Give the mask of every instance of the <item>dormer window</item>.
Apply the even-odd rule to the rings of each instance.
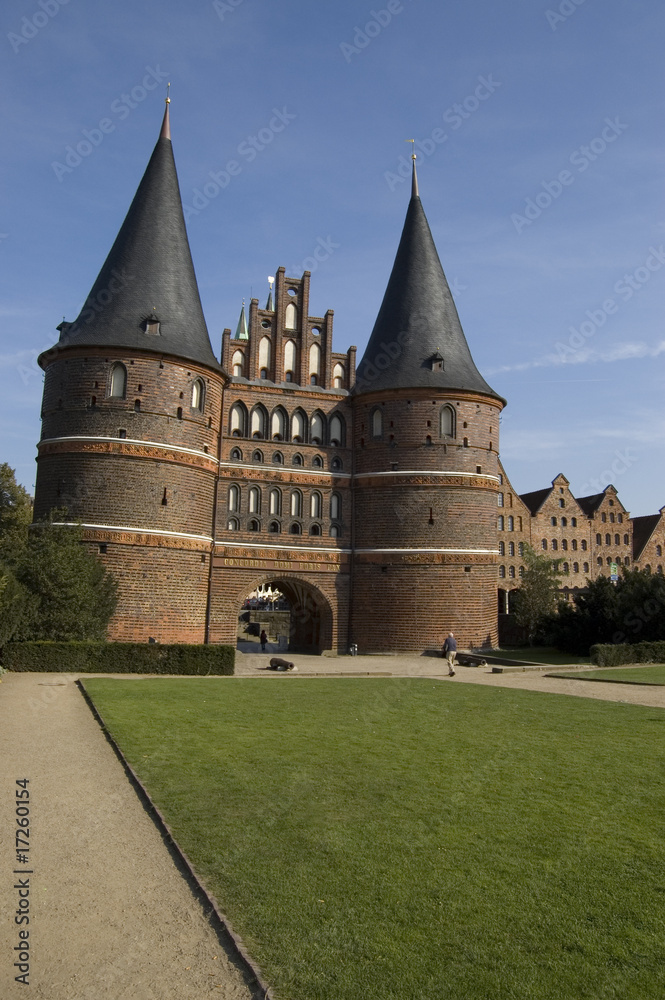
[[[428,362],[432,371],[444,371],[444,358],[438,351],[429,358]]]
[[[150,318],[145,320],[143,324],[143,327],[145,334],[155,336],[160,335],[160,321],[153,317]]]

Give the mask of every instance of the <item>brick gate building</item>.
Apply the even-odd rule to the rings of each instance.
[[[414,650],[440,645],[443,630],[453,629],[463,645],[497,644],[497,615],[507,600],[506,573],[519,577],[519,548],[502,533],[519,522],[520,538],[533,544],[532,519],[559,516],[562,502],[588,520],[615,501],[606,495],[574,501],[563,476],[548,490],[516,497],[499,463],[499,414],[505,403],[483,379],[473,362],[419,197],[415,169],[405,224],[379,315],[356,374],[355,347],[343,355],[333,351],[333,311],[320,318],[309,314],[310,273],[291,278],[281,266],[264,309],[252,298],[246,317],[244,305],[235,334],[225,329],[219,362],[213,353],[202,310],[186,232],[171,143],[168,103],[160,136],[123,225],[77,320],[61,323],[59,343],[39,357],[45,377],[34,516],[38,519],[57,507],[84,526],[84,539],[119,581],[120,601],[109,634],[114,639],[235,643],[238,613],[245,598],[261,584],[275,584],[290,602],[292,648],[342,651],[355,642],[361,651]],[[506,543],[515,559],[505,561]]]

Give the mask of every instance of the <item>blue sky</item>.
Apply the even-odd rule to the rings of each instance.
[[[632,515],[656,512],[665,502],[665,410],[663,400],[665,253],[662,124],[664,11],[659,0],[414,0],[313,2],[309,0],[117,0],[111,5],[58,0],[16,0],[0,11],[4,175],[0,200],[0,397],[3,443],[0,459],[16,468],[19,481],[33,490],[42,380],[34,358],[56,338],[55,325],[78,314],[129,206],[160,129],[166,80],[171,82],[173,144],[203,305],[216,354],[224,326],[235,327],[242,299],[267,294],[267,278],[282,263],[292,275],[312,269],[312,313],[335,309],[335,350],[357,344],[361,357],[385,290],[409,199],[408,183],[399,175],[417,138],[421,196],[474,358],[493,388],[508,400],[501,426],[501,457],[519,493],[546,487],[562,471],[578,496],[593,493],[612,481]]]

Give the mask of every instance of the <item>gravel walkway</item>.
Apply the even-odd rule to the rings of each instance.
[[[29,996],[37,1000],[193,1000],[210,996],[234,1000],[249,1000],[253,996],[239,968],[226,951],[132,786],[75,684],[76,674],[5,674],[0,685],[0,757],[3,774],[0,813],[1,997],[5,1000]],[[490,668],[458,668],[456,678],[447,678],[440,658],[383,656],[335,658],[292,656],[298,667],[297,674],[278,674],[264,669],[269,656],[248,653],[237,657],[237,675],[288,683],[315,676],[428,676],[449,684],[474,683],[593,698],[665,708],[665,688],[549,678],[541,671],[493,674]],[[15,869],[30,869],[29,882],[30,932],[29,990],[14,981],[19,927],[12,923],[20,896]],[[16,863],[14,844],[16,779],[29,778],[31,845],[29,865]],[[218,678],[210,682],[234,683],[233,678]]]

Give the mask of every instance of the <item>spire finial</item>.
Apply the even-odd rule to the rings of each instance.
[[[273,298],[273,285],[275,280],[274,276],[268,276],[269,290],[269,294],[268,299],[266,305],[266,310],[274,311]]]
[[[412,153],[411,157],[412,161],[412,197],[419,197],[418,182],[417,177],[416,166],[415,139],[404,140],[412,143]]]
[[[170,81],[167,85],[167,91],[165,101],[165,105],[166,105],[160,134],[159,138],[171,139],[170,128],[169,108],[170,102]]]

